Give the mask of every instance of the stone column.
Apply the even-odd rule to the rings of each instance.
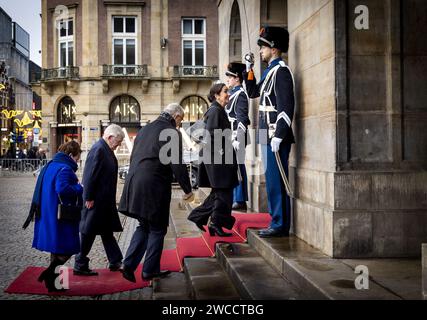
[[[427,141],[425,130],[415,131],[426,116],[423,90],[417,84],[426,81],[426,73],[418,72],[426,66],[427,46],[416,46],[416,38],[412,35],[427,28],[423,14],[427,9],[427,4],[420,1],[371,1],[363,9],[369,22],[366,29],[357,27],[355,22],[362,13],[355,9],[360,5],[360,1],[319,1],[305,2],[289,0],[288,7],[291,38],[289,58],[296,77],[297,105],[295,126],[296,142],[291,162],[296,199],[294,203],[294,230],[299,237],[333,257],[419,257],[419,245],[427,236],[427,204],[425,200],[427,153],[418,147]]]
[[[308,1],[288,0],[288,23],[290,35],[289,64],[294,73],[297,104],[294,117],[294,131],[296,138],[296,143],[292,148],[290,163],[290,179],[294,189],[293,210],[293,231],[300,238],[329,255],[333,255],[333,242],[334,174],[336,167],[336,137],[335,62],[336,58],[335,49],[335,35],[334,24],[335,10],[334,1]]]
[[[82,64],[79,71],[81,77],[91,76],[92,77],[98,75],[100,71],[98,67],[98,1],[88,0],[82,0]]]

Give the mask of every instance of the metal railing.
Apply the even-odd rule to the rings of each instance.
[[[219,77],[218,72],[218,67],[216,66],[181,66],[175,65],[173,68],[173,77],[182,78],[215,78],[215,79]]]
[[[80,78],[79,77],[79,67],[75,67],[69,66],[68,67],[64,67],[48,69],[42,69],[39,81],[59,80],[76,79]],[[35,80],[37,76],[35,74]]]
[[[0,159],[0,170],[3,175],[12,175],[30,173],[37,174],[38,170],[45,165],[49,161],[46,159],[41,160],[39,159],[9,159]]]
[[[41,81],[41,78],[42,72],[34,72],[32,73],[31,74],[30,83],[35,83]]]
[[[111,78],[133,78],[148,77],[148,68],[146,64],[142,65],[103,65],[102,73],[102,77]]]

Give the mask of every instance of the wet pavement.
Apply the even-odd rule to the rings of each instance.
[[[46,267],[49,263],[49,253],[41,252],[31,247],[33,236],[33,223],[24,231],[22,225],[27,215],[36,181],[36,178],[31,175],[15,176],[0,176],[0,269],[0,300],[9,299],[25,299],[38,300],[61,299],[71,300],[92,299],[132,299],[151,299],[152,288],[146,288],[134,291],[94,297],[52,297],[44,295],[34,295],[10,294],[3,292],[17,276],[29,266],[39,266]],[[120,215],[124,231],[115,235],[124,256],[133,233],[138,224],[137,220]],[[108,266],[108,261],[100,237],[97,237],[89,255],[91,268],[104,268]],[[174,235],[172,227],[165,240],[165,248],[171,248],[175,246]],[[119,180],[117,198],[119,199],[123,186],[123,181]],[[74,257],[65,265],[73,267]]]

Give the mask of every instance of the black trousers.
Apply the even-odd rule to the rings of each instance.
[[[161,227],[153,224],[144,219],[139,219],[140,224],[136,229],[133,235],[123,263],[124,267],[129,270],[134,271],[136,270],[145,254],[143,268],[143,274],[152,274],[160,272],[160,263],[164,242],[164,238],[167,232],[167,227]]]
[[[80,233],[80,253],[76,255],[74,268],[78,270],[85,270],[89,268],[89,263],[90,259],[87,257],[93,245],[96,235],[94,234],[86,234]],[[101,237],[103,244],[110,266],[115,266],[121,263],[123,258],[121,251],[115,238],[112,231],[111,233],[102,234]]]
[[[232,211],[233,195],[233,188],[213,188],[209,195],[201,205],[193,210],[188,217],[189,220],[201,225],[206,225],[210,216],[211,218],[211,223],[217,225],[215,226],[224,227],[230,229],[234,226],[235,218],[231,215]]]

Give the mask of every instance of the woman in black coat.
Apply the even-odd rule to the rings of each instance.
[[[203,226],[207,224],[210,216],[211,221],[208,227],[210,234],[224,237],[233,235],[223,231],[223,227],[230,229],[234,226],[235,218],[231,215],[233,198],[233,188],[238,185],[237,166],[234,150],[231,141],[231,136],[230,123],[224,108],[228,101],[228,94],[226,85],[223,83],[219,83],[212,86],[208,99],[212,104],[204,116],[204,120],[207,137],[205,137],[206,145],[201,152],[199,171],[199,187],[212,187],[212,191],[202,204],[191,212],[188,219],[194,222],[201,230],[205,230]]]

